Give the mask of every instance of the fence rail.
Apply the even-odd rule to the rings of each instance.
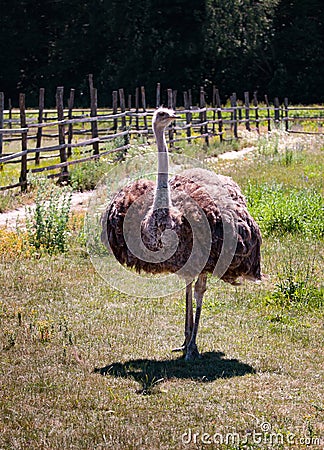
[[[27,189],[27,173],[51,172],[48,177],[58,177],[62,181],[69,180],[69,167],[78,164],[112,154],[127,152],[131,141],[137,136],[149,137],[152,133],[151,128],[151,118],[155,110],[146,106],[145,87],[137,88],[135,94],[135,104],[132,108],[132,97],[128,95],[128,103],[126,108],[124,89],[112,92],[113,108],[97,108],[97,91],[93,86],[93,78],[89,76],[90,96],[90,108],[74,109],[74,89],[71,89],[67,108],[63,107],[63,88],[58,86],[56,96],[56,109],[44,109],[44,88],[39,89],[39,109],[26,109],[24,93],[19,95],[19,109],[13,109],[9,100],[10,109],[4,109],[4,94],[0,92],[0,180],[6,172],[8,165],[20,165],[19,179],[0,186],[0,190],[20,187],[22,191]],[[183,93],[183,106],[176,106],[176,91],[167,90],[168,106],[177,110],[177,115],[181,117],[174,122],[168,131],[168,143],[171,148],[178,142],[185,141],[189,143],[197,139],[203,139],[208,146],[211,138],[216,138],[222,141],[239,138],[239,130],[243,128],[249,131],[268,132],[282,125],[287,132],[314,134],[323,134],[324,107],[289,106],[287,97],[281,105],[277,97],[271,105],[266,95],[263,103],[259,103],[255,92],[250,100],[249,92],[244,92],[244,101],[238,100],[235,92],[230,99],[230,105],[221,105],[219,90],[213,87],[211,100],[207,102],[207,95],[204,89],[200,88],[198,105],[193,105],[191,91]],[[156,93],[156,106],[160,105],[161,87],[158,83]],[[300,125],[305,121],[310,122],[311,129],[306,129]]]

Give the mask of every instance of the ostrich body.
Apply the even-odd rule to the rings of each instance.
[[[103,241],[112,251],[117,260],[122,264],[140,271],[154,274],[166,272],[180,274],[186,281],[186,301],[185,340],[183,346],[175,350],[182,350],[187,360],[199,356],[196,342],[203,297],[206,287],[207,274],[211,273],[232,284],[237,284],[240,277],[255,281],[261,280],[260,259],[261,233],[258,226],[248,212],[245,200],[238,186],[231,178],[213,173],[204,169],[188,169],[168,179],[168,153],[164,130],[176,117],[174,111],[160,107],[154,114],[152,123],[158,150],[158,170],[157,183],[143,179],[138,180],[120,190],[115,196],[103,216]],[[227,263],[222,267],[218,267],[223,246],[227,238],[228,243],[225,253],[225,262],[227,253]],[[195,318],[193,317],[192,294],[194,278],[194,295],[196,302]]]

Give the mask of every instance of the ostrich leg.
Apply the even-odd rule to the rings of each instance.
[[[196,339],[198,331],[199,323],[201,312],[203,296],[206,290],[206,286],[207,274],[200,274],[195,284],[195,289],[194,294],[196,302],[196,307],[195,320],[191,337],[190,341],[187,347],[187,350],[185,358],[188,361],[200,356],[196,344]]]
[[[172,352],[182,351],[186,354],[186,349],[190,341],[192,333],[193,327],[193,318],[192,297],[192,282],[191,282],[186,285],[186,307],[185,328],[185,339],[184,343],[181,347],[173,349]]]
[[[186,349],[190,341],[193,329],[193,318],[192,297],[192,282],[186,286],[186,309],[185,330],[185,340],[184,345],[185,349]]]

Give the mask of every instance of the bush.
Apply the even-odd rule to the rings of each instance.
[[[62,189],[45,181],[38,188],[35,203],[35,208],[30,207],[26,208],[26,223],[29,245],[38,251],[44,250],[50,254],[66,251],[67,247],[68,228],[68,224],[71,202],[72,192],[66,188]]]
[[[106,152],[112,150],[112,154],[107,154],[104,158],[100,157],[100,159],[95,159],[78,164],[71,168],[70,177],[70,183],[74,191],[81,191],[81,192],[94,189],[102,177],[106,174],[110,167],[109,164],[122,160],[125,156],[125,150],[115,150],[124,146],[125,142],[123,137],[118,137],[111,141],[106,143],[103,150]]]
[[[100,161],[94,160],[95,161],[90,161],[76,165],[70,173],[70,182],[73,190],[82,192],[94,189],[101,178],[107,170],[107,166]]]

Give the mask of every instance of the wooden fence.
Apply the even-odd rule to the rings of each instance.
[[[44,109],[44,100],[45,92],[42,87],[39,92],[39,104],[37,109],[26,109],[24,93],[19,95],[19,109],[13,109],[9,100],[9,109],[4,108],[4,95],[0,92],[0,178],[9,165],[19,164],[20,170],[15,172],[20,174],[15,182],[0,186],[0,190],[19,187],[23,191],[27,189],[27,173],[47,172],[49,177],[58,177],[62,181],[69,180],[69,166],[92,160],[114,153],[126,153],[133,139],[140,135],[145,142],[152,133],[151,120],[154,109],[147,107],[144,87],[136,89],[134,98],[129,94],[126,101],[124,90],[112,91],[112,108],[100,109],[97,105],[97,92],[90,74],[89,79],[90,107],[86,109],[74,109],[75,90],[71,88],[68,100],[68,107],[64,108],[63,98],[64,90],[62,86],[57,88],[55,109]],[[281,126],[288,132],[306,132],[312,134],[323,134],[324,107],[290,107],[286,97],[281,105],[277,97],[271,105],[266,95],[263,102],[259,103],[255,92],[251,99],[248,92],[244,92],[244,101],[238,100],[236,94],[231,95],[229,105],[222,105],[218,89],[213,86],[210,101],[202,87],[199,93],[199,105],[193,105],[191,91],[183,92],[183,106],[177,106],[177,92],[167,88],[167,106],[176,109],[181,118],[174,122],[168,131],[168,142],[171,149],[177,142],[184,141],[191,142],[196,139],[203,139],[207,146],[212,138],[217,138],[222,141],[239,138],[239,130],[243,128],[250,131],[268,132]],[[161,87],[158,83],[156,90],[156,107],[161,104]],[[299,126],[304,120],[313,124],[311,131],[306,131]]]

